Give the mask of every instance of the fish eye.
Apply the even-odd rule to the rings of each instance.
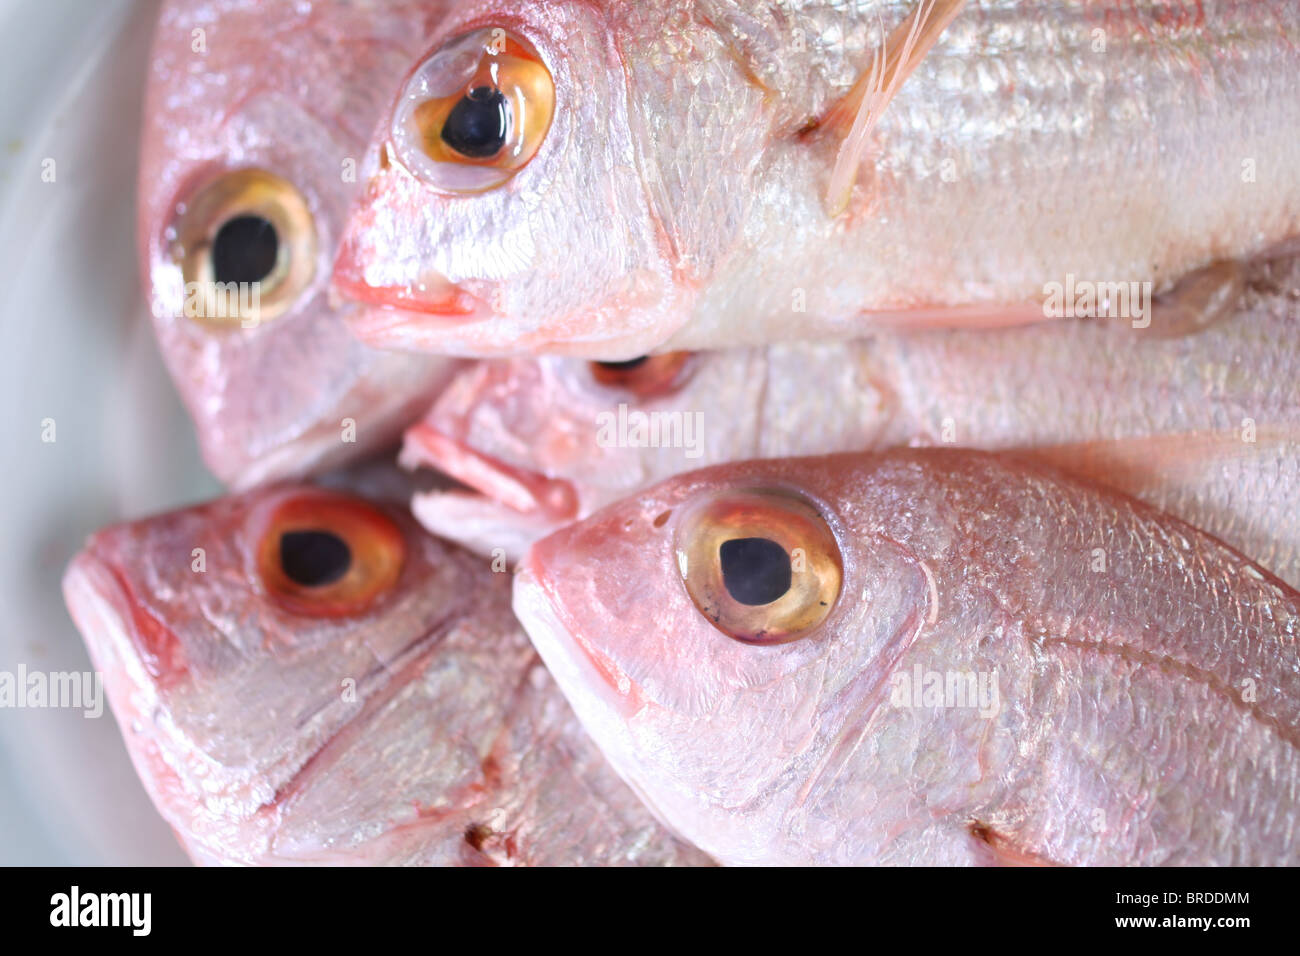
[[[674,352],[641,357],[623,362],[591,362],[590,367],[592,378],[598,385],[626,390],[644,398],[662,394],[679,384],[691,353],[687,352]]]
[[[418,66],[403,91],[393,117],[392,140],[399,161],[429,185],[451,193],[472,193],[491,189],[509,180],[535,156],[550,128],[555,106],[555,89],[551,74],[529,42],[501,28],[486,28],[450,40]]]
[[[343,617],[362,613],[395,587],[405,561],[405,541],[399,528],[386,514],[365,502],[347,495],[322,490],[300,493],[278,502],[265,520],[256,552],[257,572],[268,595],[287,612],[314,617]]]
[[[270,320],[290,309],[310,284],[316,272],[316,225],[305,198],[291,183],[265,170],[249,168],[227,172],[203,184],[185,203],[174,225],[173,259],[180,265],[185,285],[185,315],[215,325],[239,325]]]
[[[714,495],[690,507],[676,526],[674,548],[680,574],[694,604],[716,628],[731,638],[748,644],[771,645],[791,642],[810,635],[829,614],[841,590],[843,569],[841,553],[833,531],[813,506],[788,491],[760,489]]]

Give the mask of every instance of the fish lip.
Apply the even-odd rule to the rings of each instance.
[[[579,508],[577,491],[568,479],[552,478],[538,472],[512,466],[486,454],[426,423],[419,423],[406,431],[400,459],[402,465],[410,470],[424,464],[441,471],[493,501],[518,513],[540,516],[554,523],[565,523],[576,518]]]
[[[346,238],[335,257],[330,277],[330,296],[363,307],[346,319],[351,329],[365,341],[370,325],[392,325],[396,321],[433,323],[455,327],[485,321],[494,317],[494,313],[485,299],[443,275],[426,271],[415,281],[379,284],[367,278],[366,257]]]
[[[545,664],[563,687],[573,682],[596,692],[604,707],[627,720],[645,705],[638,687],[615,662],[584,637],[550,577],[539,561],[538,545],[533,545],[519,563],[513,581],[512,608]]]
[[[112,562],[94,553],[93,545],[74,557],[65,572],[62,585],[66,605],[97,667],[103,671],[113,671],[116,665],[136,688],[158,687],[178,681],[188,673],[175,633],[152,615],[135,599],[123,574]],[[156,629],[166,654],[159,654],[159,647],[150,647],[141,629],[143,620]]]
[[[475,554],[495,559],[502,555],[512,567],[516,565],[531,544],[560,529],[565,523],[541,514],[524,515],[471,489],[434,489],[414,494],[410,504],[411,510],[418,522],[433,535],[453,541]],[[465,525],[466,520],[477,530],[468,534]]]
[[[395,317],[405,320],[429,318],[455,320],[452,324],[459,325],[485,321],[492,318],[492,312],[481,299],[457,285],[439,276],[432,280],[438,290],[433,297],[426,297],[406,286],[373,286],[363,280],[342,277],[336,273],[331,286],[332,292],[345,301],[363,307],[357,315],[348,317],[349,326],[364,331],[369,323],[367,317],[374,315]]]

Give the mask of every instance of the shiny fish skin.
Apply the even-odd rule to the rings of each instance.
[[[323,0],[271,4],[239,0],[171,0],[162,10],[151,57],[139,179],[139,247],[159,344],[170,373],[196,425],[204,458],[223,483],[238,487],[309,473],[384,445],[430,400],[454,366],[445,359],[384,355],[359,345],[346,329],[343,311],[328,303],[329,265],[357,185],[344,181],[343,161],[359,159],[387,94],[448,6],[446,0]],[[293,183],[307,199],[318,232],[315,277],[290,311],[254,329],[211,329],[181,314],[182,276],[170,253],[178,211],[209,176],[246,167],[261,167]],[[341,441],[346,418],[356,422],[356,443]],[[197,54],[192,47],[199,29],[207,50]]]
[[[397,586],[384,602],[360,617],[329,619],[296,617],[265,597],[250,570],[259,514],[297,489],[280,486],[101,531],[72,563],[64,581],[67,604],[86,639],[138,773],[155,804],[197,863],[380,865],[702,864],[709,861],[665,832],[601,760],[510,614],[507,575],[490,573],[486,563],[420,532],[397,502],[385,506],[407,541],[407,561]],[[191,571],[195,547],[206,549],[206,572]],[[354,680],[354,699],[343,691]]]
[[[914,0],[669,0],[657,4],[482,1],[456,9],[429,49],[475,25],[500,24],[532,40],[552,70],[557,90],[556,120],[538,156],[508,186],[470,197],[443,197],[423,185],[387,150],[385,127],[367,157],[368,188],[349,225],[335,272],[341,292],[378,307],[358,314],[357,330],[366,340],[400,348],[481,356],[550,353],[614,360],[665,349],[706,349],[796,339],[860,337],[883,324],[1001,324],[1041,317],[1047,282],[1152,281],[1157,291],[1213,259],[1236,258],[1300,233],[1300,4],[1231,0],[1200,3],[971,0],[883,113],[851,207],[842,218],[827,214],[826,189],[841,135],[813,127],[868,67],[881,35],[914,8]],[[478,304],[467,316],[396,312],[379,304],[445,294],[447,281]]]
[[[666,821],[723,863],[1048,864],[1294,864],[1300,861],[1300,595],[1212,538],[1130,499],[1031,463],[986,453],[929,449],[738,464],[678,477],[535,544],[516,579],[515,607],[549,668],[606,755]],[[690,603],[673,560],[672,542],[681,509],[713,491],[777,484],[812,499],[835,530],[844,562],[844,590],[818,631],[779,647],[744,645],[723,635]],[[892,690],[919,667],[922,673],[996,675],[1000,703],[988,719],[969,706],[911,707]]]
[[[1075,474],[1095,477],[1218,536],[1294,586],[1300,586],[1300,518],[1291,504],[1300,494],[1300,375],[1294,343],[1300,332],[1300,259],[1283,258],[1244,265],[1245,290],[1227,318],[1186,335],[1161,334],[1170,303],[1158,303],[1150,329],[1133,329],[1122,323],[1075,319],[1004,331],[882,332],[848,344],[804,343],[693,354],[675,386],[650,399],[598,383],[581,360],[549,358],[478,363],[458,374],[406,440],[406,458],[466,479],[466,461],[481,463],[483,471],[531,474],[570,491],[579,517],[674,474],[750,457],[781,457],[948,443],[986,449],[1029,449]],[[429,529],[487,554],[499,547],[514,555],[568,519],[539,507],[523,513],[509,506],[488,482],[479,481],[482,493],[439,489],[415,496],[414,513]],[[699,457],[684,448],[604,445],[597,443],[599,415],[616,413],[621,402],[634,414],[701,417]],[[428,444],[426,428],[445,438],[450,448]]]

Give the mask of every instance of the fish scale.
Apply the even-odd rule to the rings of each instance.
[[[353,327],[372,344],[477,356],[560,354],[621,361],[647,352],[860,337],[884,326],[994,326],[1041,320],[1047,285],[1074,275],[1093,282],[1149,281],[1158,292],[1215,259],[1242,258],[1300,233],[1300,179],[1292,132],[1300,123],[1300,7],[1229,1],[1191,6],[1169,2],[1028,4],[1006,0],[967,3],[878,116],[846,212],[836,216],[827,190],[848,128],[834,108],[871,64],[882,30],[894,31],[916,4],[683,1],[654,5],[584,4],[473,5],[447,25],[495,18],[536,43],[557,84],[557,119],[535,159],[507,185],[468,197],[443,195],[401,165],[370,162],[368,191],[353,213],[335,270],[336,287],[364,306]],[[530,255],[512,263],[472,252],[519,244],[523,235]],[[463,312],[445,312],[449,289],[462,296]],[[381,128],[370,154],[386,153],[390,132]]]
[[[508,506],[489,484],[468,474],[461,457],[483,463],[483,471],[537,475],[572,488],[580,517],[671,474],[725,461],[889,448],[895,445],[944,445],[1027,450],[1068,470],[1106,482],[1222,538],[1292,584],[1300,583],[1300,527],[1289,504],[1297,492],[1300,397],[1290,344],[1300,328],[1300,261],[1288,254],[1231,267],[1230,299],[1214,308],[1181,292],[1154,302],[1149,328],[1131,328],[1131,321],[1075,319],[999,331],[882,332],[846,344],[794,343],[693,354],[676,380],[654,395],[599,383],[584,362],[557,358],[481,363],[459,374],[406,440],[407,460],[460,476],[478,491],[435,489],[416,496],[415,511],[427,527],[486,553],[501,547],[513,553],[565,520],[540,505],[528,511]],[[613,415],[624,404],[630,415],[701,416],[699,449],[625,446],[597,441],[601,415]],[[421,440],[425,426],[449,438],[454,451]],[[1196,321],[1173,320],[1190,308]]]

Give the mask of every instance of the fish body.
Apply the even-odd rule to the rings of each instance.
[[[828,187],[850,130],[835,118],[889,36],[920,4],[914,0],[686,0],[649,4],[571,2],[510,4],[489,0],[458,7],[429,46],[434,54],[473,27],[500,29],[533,44],[554,82],[554,118],[533,160],[504,184],[461,195],[431,184],[420,155],[404,151],[396,119],[380,130],[367,159],[367,186],[347,228],[334,275],[339,292],[369,305],[354,326],[365,340],[384,346],[478,356],[552,353],[618,361],[655,351],[762,345],[781,340],[858,338],[883,325],[1002,325],[1052,317],[1049,288],[1069,282],[1148,283],[1157,293],[1214,259],[1236,259],[1300,233],[1300,185],[1294,131],[1300,124],[1300,6],[1239,0],[1041,3],[969,0],[876,116],[845,212],[827,208]]]
[[[1231,284],[1233,299],[1216,321],[1171,327],[1171,316],[1184,313],[1174,302],[1156,303],[1148,328],[1110,320],[1066,320],[1013,329],[880,332],[850,343],[793,343],[692,354],[665,377],[635,378],[578,360],[552,357],[480,362],[458,374],[406,439],[405,459],[450,473],[473,489],[435,490],[415,496],[415,513],[428,528],[488,554],[498,547],[511,555],[562,524],[683,471],[754,457],[783,457],[927,445],[1022,450],[1133,495],[1223,539],[1293,585],[1300,585],[1300,527],[1290,503],[1300,491],[1300,384],[1293,341],[1300,330],[1300,260],[1286,258],[1244,265]]]
[[[355,169],[386,94],[450,4],[409,0],[328,0],[268,4],[237,0],[171,0],[162,9],[151,56],[139,176],[138,241],[159,347],[197,429],[204,458],[222,482],[241,487],[311,472],[384,445],[432,398],[454,366],[442,358],[383,355],[356,342],[327,292],[330,264],[357,184]],[[259,252],[265,263],[216,264],[223,241],[226,255]],[[261,221],[264,232],[251,236],[221,227],[242,218],[245,225]],[[221,299],[210,304],[204,297],[210,287]],[[235,290],[235,279],[254,279]]]
[[[204,864],[290,865],[643,865],[708,863],[653,820],[592,746],[510,613],[508,576],[492,572],[486,563],[421,531],[395,500],[366,500],[340,490],[281,485],[101,531],[73,561],[63,582],[69,608],[86,640],[137,771],[152,800],[195,861]],[[312,572],[312,553],[285,549],[305,527],[337,531],[349,545],[353,563],[340,582],[299,589],[285,583],[284,574]],[[361,477],[368,489],[385,484]]]
[[[1015,457],[948,449],[901,449],[885,454],[738,463],[679,476],[534,544],[516,578],[515,609],[554,676],[609,759],[668,823],[725,864],[1296,864],[1300,769],[1300,595],[1219,541],[1125,496]],[[783,539],[787,591],[758,608],[724,575],[755,570],[726,563],[731,536],[746,526]],[[708,586],[719,565],[733,600]],[[805,578],[816,572],[834,588],[808,592]]]

